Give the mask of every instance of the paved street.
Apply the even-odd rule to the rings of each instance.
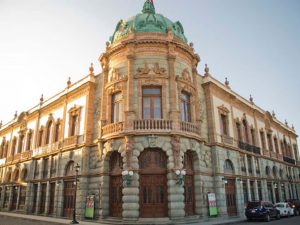
[[[280,220],[276,220],[274,219],[270,222],[259,221],[255,221],[247,222],[247,221],[240,223],[234,223],[234,225],[256,225],[254,224],[261,225],[282,225],[286,224],[291,225],[299,225],[300,223],[300,216],[296,216],[298,217],[282,218]]]
[[[26,219],[22,218],[18,218],[14,217],[0,215],[0,225],[57,225],[59,224],[55,222],[55,223],[43,221],[31,220]]]

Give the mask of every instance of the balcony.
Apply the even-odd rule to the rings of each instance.
[[[111,134],[122,132],[124,129],[124,122],[118,122],[120,123],[115,123],[107,125],[102,128],[102,135],[106,135]]]
[[[43,146],[37,148],[32,151],[32,157],[38,156],[40,155],[44,155],[56,152],[59,150],[60,146],[60,142],[57,142],[55,143]]]
[[[148,119],[150,120],[134,120],[133,123],[133,128],[134,130],[145,131],[171,131],[172,129],[172,121],[170,120],[164,120],[162,119],[158,120],[152,119]]]
[[[238,147],[241,149],[245,150],[249,152],[252,152],[256,154],[260,154],[260,148],[253,145],[251,145],[247,143],[245,143],[241,141],[238,142]]]
[[[26,160],[31,158],[32,152],[33,151],[24,151],[26,152],[22,152],[21,155],[21,160]]]
[[[76,135],[74,136],[69,137],[65,139],[64,139],[63,143],[63,147],[71,147],[76,146],[83,143],[84,141],[84,135]]]
[[[13,162],[18,162],[21,158],[21,153],[18,153],[14,155],[13,158]]]
[[[194,123],[187,122],[181,121],[180,124],[180,130],[186,132],[191,133],[200,134],[200,126]]]
[[[223,145],[224,144],[233,145],[233,138],[229,136],[221,135]]]
[[[295,160],[289,157],[287,157],[283,156],[283,161],[284,161],[288,163],[296,165],[294,164],[296,163]]]

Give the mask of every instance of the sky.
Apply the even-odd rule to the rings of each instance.
[[[195,50],[200,56],[201,60],[197,70],[202,75],[206,62],[210,69],[210,73],[218,80],[223,82],[227,76],[233,91],[248,99],[250,94],[253,96],[255,104],[264,109],[270,111],[274,110],[278,119],[283,122],[287,120],[289,125],[294,125],[298,134],[300,134],[300,23],[300,0],[164,0],[154,0],[156,13],[160,13],[174,22],[178,20],[182,23],[189,42],[193,42]],[[98,58],[104,51],[106,43],[112,35],[119,20],[128,18],[141,12],[144,0],[14,0],[0,0],[0,119],[4,124],[13,119],[15,111],[21,112],[26,111],[39,103],[41,94],[47,99],[66,87],[68,76],[74,82],[87,75],[90,63],[94,63],[95,73],[101,73],[100,64]]]

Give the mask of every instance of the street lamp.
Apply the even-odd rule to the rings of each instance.
[[[79,224],[79,223],[76,219],[76,201],[77,185],[77,180],[79,169],[80,167],[78,163],[77,163],[75,167],[74,166],[75,170],[75,192],[74,196],[73,211],[73,221],[72,219],[71,224]]]

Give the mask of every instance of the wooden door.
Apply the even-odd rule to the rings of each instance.
[[[19,205],[18,209],[19,209],[23,210],[25,206],[26,194],[26,187],[24,186],[20,186],[21,189],[20,190]]]
[[[110,162],[110,190],[109,194],[110,204],[109,210],[111,218],[112,217],[122,217],[122,210],[123,212],[122,205],[122,200],[123,196],[122,191],[123,188],[122,171],[123,166],[121,154],[117,152],[115,152],[111,155]]]
[[[40,204],[39,213],[42,214],[45,212],[46,195],[47,185],[47,184],[41,184],[41,189]]]
[[[74,185],[75,180],[71,180],[69,181],[65,181],[64,184],[64,201],[63,216],[69,218],[71,218],[73,210],[75,198],[75,183]]]
[[[38,184],[34,184],[33,187],[33,202],[32,209],[32,213],[35,213],[36,211],[36,206],[37,196]]]
[[[167,187],[166,168],[167,162],[165,153],[158,149],[150,149],[143,152],[139,158],[140,170],[140,216],[145,218],[156,217],[168,217],[168,204]]]
[[[51,215],[52,215],[54,211],[54,207],[55,191],[55,183],[51,183],[50,186],[50,192],[49,205],[49,209],[48,214]]]
[[[185,204],[185,212],[186,216],[190,216],[195,214],[195,206],[194,187],[194,176],[193,161],[193,157],[192,153],[188,151],[184,156],[184,169],[186,170],[186,174],[184,186],[184,194],[185,200],[184,198]]]
[[[12,198],[12,202],[11,209],[12,211],[17,209],[18,192],[18,188],[19,188],[18,186],[14,186],[12,187],[13,189]]]
[[[237,215],[236,197],[235,184],[235,180],[228,179],[227,182],[227,184],[225,184],[226,199],[227,209],[228,216],[233,216]]]

